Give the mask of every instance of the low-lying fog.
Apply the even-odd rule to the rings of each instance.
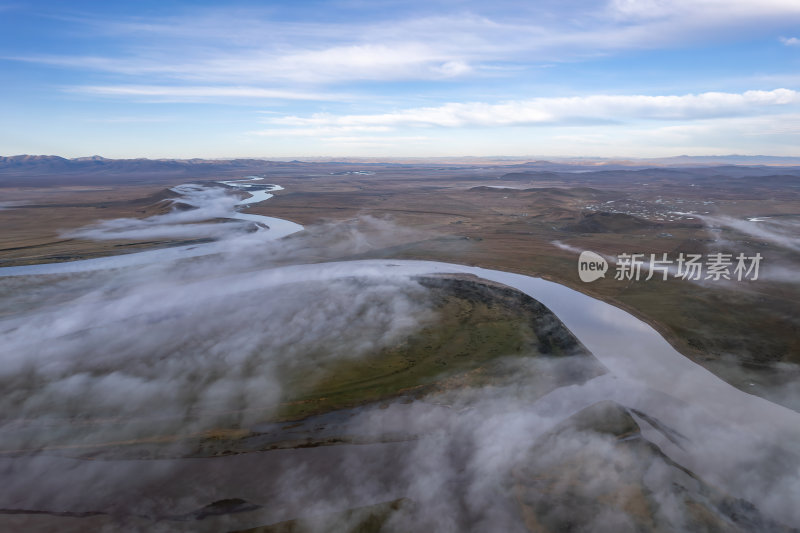
[[[190,435],[221,426],[248,428],[269,414],[284,393],[284,377],[298,367],[311,369],[333,359],[354,358],[403,338],[435,316],[425,289],[411,276],[387,268],[361,269],[358,277],[342,276],[342,267],[318,266],[313,273],[274,266],[339,258],[415,238],[414,234],[383,220],[369,218],[312,227],[281,241],[270,240],[267,231],[243,232],[233,224],[204,224],[209,218],[227,218],[238,202],[219,188],[194,187],[184,190],[200,208],[138,220],[121,218],[71,232],[84,238],[143,238],[200,234],[218,239],[213,255],[59,275],[0,277],[0,387],[0,453],[0,509],[70,512],[102,511],[135,516],[179,515],[224,498],[243,498],[267,508],[261,519],[269,523],[403,498],[414,501],[415,513],[399,515],[384,525],[387,531],[523,531],[513,480],[519,467],[532,464],[542,472],[572,458],[577,449],[600,459],[584,490],[599,501],[608,495],[604,511],[587,518],[591,531],[634,531],[636,512],[615,499],[624,493],[622,469],[642,468],[648,493],[659,503],[653,524],[665,531],[689,531],[694,523],[679,511],[685,488],[674,484],[669,460],[624,467],[611,436],[586,430],[558,438],[556,446],[533,458],[530,453],[536,439],[582,408],[604,399],[644,409],[653,404],[671,412],[684,428],[711,427],[702,443],[679,437],[671,444],[640,419],[645,434],[679,459],[689,461],[699,446],[723,492],[752,501],[766,517],[800,528],[800,461],[774,443],[747,434],[747,427],[716,427],[705,411],[607,374],[584,383],[566,386],[540,398],[539,390],[583,360],[539,358],[509,362],[504,384],[447,393],[439,398],[354,412],[346,431],[363,436],[395,435],[390,443],[273,451],[210,459],[84,461],[68,458],[79,445],[123,442],[158,435]],[[168,531],[177,525],[158,522],[141,527],[148,531]]]

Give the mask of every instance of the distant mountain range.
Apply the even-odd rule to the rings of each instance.
[[[422,158],[342,158],[338,160],[325,160],[316,157],[306,161],[288,161],[257,159],[110,159],[99,156],[82,157],[70,159],[51,155],[18,155],[14,156],[0,156],[0,176],[51,176],[65,173],[88,176],[97,174],[139,176],[154,174],[175,176],[200,177],[214,174],[255,173],[284,168],[298,169],[331,165],[366,166],[401,166],[460,165],[473,167],[496,166],[531,171],[553,171],[558,172],[628,170],[658,167],[703,167],[724,165],[749,166],[800,166],[800,157],[754,156],[729,155],[725,156],[684,156],[650,159],[557,158],[551,160],[527,160],[520,158],[500,157]]]
[[[21,172],[25,173],[88,172],[94,171],[132,173],[153,172],[160,172],[207,171],[261,169],[273,166],[288,164],[256,159],[217,160],[195,159],[147,159],[143,158],[131,159],[109,159],[99,156],[84,157],[69,159],[57,156],[47,155],[19,155],[7,157],[0,156],[0,172]]]
[[[646,161],[652,164],[677,165],[732,165],[800,165],[800,156],[796,157],[792,156],[770,156],[760,155],[750,156],[732,154],[734,155],[710,156],[690,156],[684,155],[672,157],[641,160],[639,161]]]

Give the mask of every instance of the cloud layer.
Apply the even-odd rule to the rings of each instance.
[[[224,236],[211,256],[50,277],[0,278],[0,335],[3,364],[0,368],[0,438],[4,452],[25,451],[0,458],[5,490],[0,493],[0,509],[80,512],[101,510],[124,518],[127,530],[136,530],[135,520],[144,520],[141,531],[168,530],[172,523],[146,521],[148,516],[182,515],[224,498],[244,498],[265,507],[252,527],[308,515],[313,531],[327,531],[314,517],[402,497],[412,500],[413,508],[394,515],[388,531],[521,531],[520,508],[547,500],[537,484],[551,479],[554,499],[568,492],[576,472],[588,479],[572,489],[595,503],[604,494],[601,513],[586,505],[560,510],[599,531],[633,530],[631,524],[642,517],[629,507],[642,500],[628,491],[639,482],[655,506],[647,512],[668,530],[681,530],[688,515],[682,509],[687,494],[704,502],[709,492],[673,461],[701,473],[736,498],[746,498],[768,517],[799,525],[797,460],[771,439],[783,433],[751,431],[754,426],[732,427],[702,409],[643,387],[621,375],[600,374],[596,361],[582,357],[519,357],[499,361],[486,385],[469,388],[453,387],[426,399],[360,409],[309,422],[310,431],[361,442],[189,460],[76,460],[85,445],[116,443],[118,452],[130,439],[193,435],[222,426],[268,432],[272,426],[263,423],[299,371],[307,384],[324,365],[355,358],[399,341],[436,317],[430,293],[405,271],[379,263],[359,265],[356,278],[352,264],[299,264],[355,254],[410,238],[410,233],[385,221],[371,219],[315,226],[282,241],[266,241],[260,233]],[[643,432],[616,437],[589,428],[552,437],[537,449],[531,446],[578,410],[607,399],[659,417],[638,420]],[[236,199],[198,185],[177,188],[201,209],[157,217],[153,227],[191,225],[201,216],[224,216]],[[152,229],[124,219],[95,226],[114,233]],[[210,521],[188,524],[196,530],[232,530]],[[638,440],[644,454],[626,454],[626,441]],[[271,428],[285,436],[298,426]],[[733,414],[742,405],[724,405]],[[692,389],[691,379],[680,385]]]
[[[127,97],[166,92],[191,99],[198,92],[221,99],[249,95],[270,98],[296,98],[286,84],[335,84],[359,80],[446,80],[450,78],[512,76],[517,68],[530,68],[532,62],[569,61],[623,50],[679,46],[689,41],[714,40],[751,26],[755,19],[768,25],[800,18],[800,10],[795,3],[776,0],[768,3],[703,1],[699,2],[676,2],[615,0],[604,6],[579,2],[580,6],[522,6],[499,3],[492,9],[469,3],[458,10],[433,12],[413,4],[383,16],[356,21],[281,20],[268,10],[210,9],[151,19],[138,17],[106,19],[99,16],[71,17],[67,20],[101,36],[113,36],[123,44],[121,53],[110,55],[31,54],[11,56],[17,60],[75,69],[99,71],[137,78],[172,80],[166,85],[75,86],[70,90]],[[172,81],[194,84],[177,89]]]
[[[666,120],[690,120],[759,114],[800,104],[800,93],[787,89],[776,89],[769,91],[748,91],[741,93],[710,92],[699,94],[656,96],[638,95],[597,95],[581,97],[540,98],[495,104],[479,103],[450,103],[442,106],[411,109],[391,113],[371,115],[316,115],[309,117],[297,117],[293,116],[270,119],[271,123],[281,126],[364,129],[411,126],[429,126],[450,127],[531,125],[597,121]]]
[[[490,3],[466,2],[412,2],[375,6],[366,2],[318,2],[313,9],[291,5],[202,7],[176,2],[144,14],[127,7],[82,12],[54,4],[50,10],[19,7],[9,10],[9,47],[0,59],[15,83],[2,87],[10,123],[5,143],[12,153],[104,154],[113,157],[240,157],[506,155],[630,157],[720,153],[794,155],[800,131],[789,118],[800,113],[796,97],[781,92],[797,90],[798,78],[792,67],[800,9],[791,1],[750,2],[630,0],[542,2],[526,5],[504,0]],[[109,120],[113,116],[131,116],[130,104],[141,106],[149,117],[168,111],[170,120],[159,125]],[[458,132],[430,136],[419,129],[439,125]],[[683,136],[664,130],[678,122],[685,122]],[[264,111],[275,116],[268,129],[261,126]],[[692,125],[698,121],[713,131],[707,134]],[[763,129],[753,130],[754,118],[762,118]],[[513,126],[535,126],[524,133]],[[493,127],[491,135],[476,130]]]

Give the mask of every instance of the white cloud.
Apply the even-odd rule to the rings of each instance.
[[[415,145],[424,141],[430,141],[429,137],[417,135],[382,135],[394,129],[386,126],[332,126],[330,127],[291,128],[278,128],[247,132],[251,135],[278,139],[285,138],[305,137],[318,140],[327,145],[332,145],[344,147],[348,149],[365,148],[379,148]]]
[[[333,127],[292,128],[294,129],[277,128],[253,131],[249,132],[250,135],[269,137],[282,137],[286,136],[301,137],[322,137],[357,132],[384,132],[391,131],[392,128],[385,126],[336,126]]]
[[[135,124],[139,123],[143,124],[150,123],[161,123],[174,122],[176,117],[164,116],[139,116],[121,115],[119,116],[87,117],[84,122],[93,123],[120,124]]]
[[[279,75],[298,81],[324,81],[334,79],[386,79],[450,77],[464,74],[470,71],[468,65],[462,61],[455,60],[449,52],[435,49],[427,45],[411,42],[393,46],[381,44],[362,44],[296,52],[278,58],[273,66]]]
[[[107,86],[79,86],[67,87],[68,91],[107,96],[154,97],[169,99],[171,101],[177,99],[200,99],[224,97],[231,98],[271,99],[310,100],[340,100],[348,98],[344,95],[339,95],[309,92],[251,87],[221,86],[196,86],[122,85],[109,85]]]
[[[515,65],[530,65],[538,61],[555,62],[629,49],[683,46],[690,42],[713,41],[728,32],[754,31],[753,20],[785,24],[800,20],[799,1],[767,0],[756,3],[749,0],[614,0],[608,5],[569,11],[565,8],[541,8],[535,14],[523,8],[495,10],[492,17],[478,15],[484,6],[466,4],[462,13],[441,12],[425,18],[408,14],[398,18],[347,23],[316,23],[272,20],[267,13],[236,10],[215,10],[159,20],[83,20],[92,31],[121,40],[121,53],[88,56],[52,55],[29,55],[13,59],[70,68],[114,73],[143,79],[183,80],[198,83],[228,83],[286,85],[301,83],[337,83],[360,80],[432,80],[491,74],[496,77]]]
[[[800,103],[800,92],[788,89],[776,89],[771,91],[748,91],[741,93],[710,92],[698,94],[658,96],[636,95],[594,95],[588,96],[539,98],[493,104],[477,102],[463,103],[448,103],[441,106],[406,109],[389,113],[366,115],[345,115],[315,114],[309,117],[288,116],[269,119],[272,124],[299,128],[332,127],[358,128],[363,127],[428,126],[449,127],[533,125],[588,121],[626,121],[643,119],[684,120],[756,114]]]
[[[738,69],[748,77],[736,76],[734,62],[699,72],[699,61],[684,62],[693,47],[737,42],[744,45],[753,37],[793,44],[800,19],[800,2],[776,0],[622,0],[522,3],[503,0],[486,4],[470,0],[441,4],[411,0],[380,9],[365,4],[355,9],[337,4],[337,16],[329,16],[330,5],[321,4],[319,13],[286,9],[201,8],[159,16],[63,18],[65,32],[83,32],[88,47],[39,48],[41,55],[18,47],[6,52],[16,60],[36,63],[43,70],[60,68],[72,71],[53,76],[84,101],[98,99],[141,103],[209,102],[277,108],[267,125],[214,124],[216,134],[243,142],[223,148],[195,128],[181,151],[193,155],[255,154],[302,155],[308,148],[297,139],[308,138],[315,147],[334,138],[418,135],[412,128],[428,128],[423,134],[441,137],[416,151],[506,153],[514,144],[516,153],[537,153],[533,130],[500,131],[504,126],[571,126],[557,131],[540,128],[541,138],[586,139],[599,132],[604,139],[617,136],[624,128],[653,130],[688,120],[691,126],[715,117],[752,117],[763,114],[777,126],[776,113],[797,112],[797,94],[791,90],[735,92],[744,87],[799,87],[787,65],[769,64],[755,70],[747,61]],[[50,151],[68,141],[46,125],[31,140],[15,137],[6,140],[24,151]],[[455,128],[498,128],[496,140],[459,138]],[[679,48],[665,63],[647,63],[647,50]],[[637,52],[629,64],[621,58],[591,62],[629,49]],[[110,143],[108,134],[86,127],[95,144]],[[564,142],[561,153],[585,148]],[[165,157],[167,142],[159,142],[155,153]],[[120,109],[112,114],[126,117],[130,110]],[[568,96],[587,92],[616,94]],[[152,137],[166,136],[167,126]],[[432,127],[451,128],[432,133]]]
[[[463,76],[474,72],[468,61],[470,50],[461,51],[413,40],[402,42],[360,42],[332,46],[328,43],[315,43],[306,48],[286,47],[276,50],[266,46],[245,49],[215,48],[201,52],[190,49],[181,54],[147,51],[120,57],[43,55],[12,57],[7,59],[45,64],[64,68],[99,71],[135,77],[159,77],[167,80],[224,83],[234,79],[252,83],[288,84],[305,83],[323,83],[358,80],[439,79]]]
[[[795,37],[785,38],[787,37],[781,37],[781,41],[784,45],[791,46],[800,46],[800,39],[799,39]]]
[[[757,3],[750,0],[612,0],[609,5],[612,12],[621,17],[635,19],[648,19],[668,17],[679,17],[704,15],[724,20],[733,18],[756,17],[761,18],[800,14],[800,4],[793,0],[761,0]]]
[[[372,147],[390,147],[399,144],[417,143],[429,140],[429,138],[424,136],[336,136],[320,139],[326,143],[339,145]]]

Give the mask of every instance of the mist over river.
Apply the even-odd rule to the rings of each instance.
[[[173,188],[192,209],[144,219],[116,219],[78,230],[86,239],[135,231],[138,236],[175,231],[216,217],[257,224],[255,230],[214,231],[214,242],[81,261],[0,268],[0,289],[9,296],[0,316],[1,403],[0,438],[0,509],[113,515],[173,521],[164,530],[194,530],[175,518],[220,500],[240,499],[259,504],[261,524],[409,498],[419,503],[422,523],[442,531],[477,530],[519,530],[501,487],[535,440],[583,409],[607,400],[631,409],[644,437],[673,461],[734,497],[751,502],[767,517],[800,528],[800,414],[732,387],[676,351],[655,329],[623,310],[556,283],[524,275],[450,263],[391,259],[328,261],[308,256],[333,246],[340,257],[363,250],[367,239],[354,228],[331,225],[311,230],[289,221],[240,211],[282,189],[250,178],[220,182],[224,187],[190,184]],[[337,430],[362,439],[330,446],[273,450],[212,458],[120,459],[85,460],[70,451],[92,443],[123,443],[157,427],[189,436],[211,430],[236,412],[238,426],[251,428],[281,394],[283,371],[310,352],[323,359],[352,358],[398,341],[421,326],[432,311],[419,277],[444,274],[468,274],[515,288],[548,307],[609,372],[582,383],[558,388],[543,396],[532,394],[534,380],[554,374],[565,361],[545,358],[515,362],[512,383],[454,392],[446,404],[424,400],[368,406],[339,414]],[[681,520],[667,511],[676,491],[653,470],[649,488],[663,504],[664,520]],[[592,435],[574,445],[607,454],[608,440]],[[369,220],[374,234],[397,229]],[[231,514],[224,527],[245,527]],[[242,199],[229,194],[231,188],[252,195]],[[597,482],[618,483],[610,476]]]

